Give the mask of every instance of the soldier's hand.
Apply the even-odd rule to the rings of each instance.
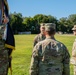
[[[9,21],[8,17],[4,17],[3,24],[7,24]]]

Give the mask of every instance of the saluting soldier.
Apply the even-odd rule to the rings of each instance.
[[[9,21],[7,17],[3,14],[3,12],[2,7],[3,9],[2,5],[3,7],[2,2],[4,0],[0,0],[0,75],[7,75],[8,71],[8,51],[6,47],[5,49],[5,35],[4,37],[5,26],[8,22]]]

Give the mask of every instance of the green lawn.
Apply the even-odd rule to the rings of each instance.
[[[12,63],[13,75],[29,75],[29,69],[31,57],[33,45],[33,40],[35,36],[36,35],[15,35],[16,46],[16,50],[14,50],[12,55],[13,57]],[[75,36],[65,35],[56,35],[56,37],[55,35],[56,39],[64,43],[67,47],[69,51],[69,52],[71,56],[72,43],[73,45],[74,40],[76,37]],[[73,75],[73,65],[70,66],[71,70],[70,72],[71,74],[69,75]],[[10,74],[10,71],[9,72]]]

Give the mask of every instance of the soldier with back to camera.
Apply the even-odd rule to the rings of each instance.
[[[33,49],[32,57],[31,60],[30,71],[30,75],[70,75],[70,70],[69,66],[70,56],[68,51],[65,45],[58,41],[54,38],[56,28],[55,30],[55,24],[53,23],[48,23],[46,24],[45,25],[45,33],[46,39],[42,41],[37,43]]]

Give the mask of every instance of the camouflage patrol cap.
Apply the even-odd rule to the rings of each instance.
[[[76,25],[74,25],[74,28],[73,26],[72,30],[76,30]]]
[[[55,26],[57,26],[53,23],[46,23],[45,26],[45,31],[50,31],[52,29],[56,30]]]

